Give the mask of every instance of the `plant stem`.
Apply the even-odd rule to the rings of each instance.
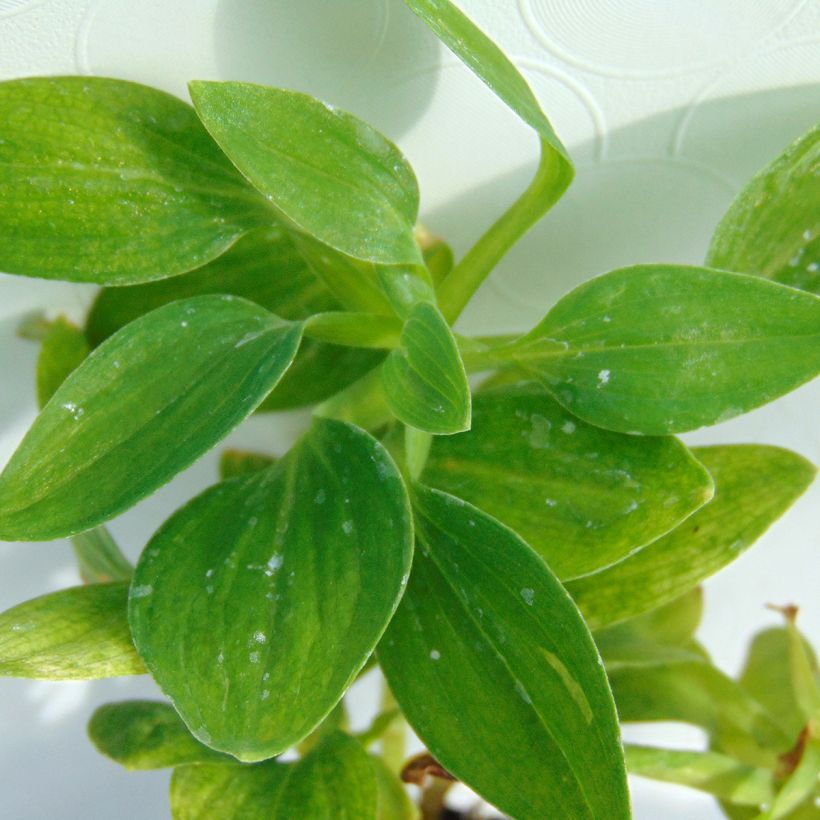
[[[86,583],[102,583],[114,581],[130,581],[133,574],[133,567],[122,553],[106,527],[100,526],[70,538],[78,562],[81,576]]]
[[[397,773],[401,771],[405,757],[406,726],[403,717],[400,713],[396,718],[392,720],[382,735],[382,756],[386,765],[393,771]],[[400,709],[386,681],[382,680],[381,711],[388,713]]]
[[[533,181],[516,201],[475,244],[464,257],[443,280],[438,290],[438,301],[443,314],[450,324],[454,323],[479,287],[505,254],[555,203],[561,196],[571,180],[572,171],[555,152],[554,148],[542,141],[540,161]]]
[[[381,378],[381,366],[378,366],[348,387],[328,399],[314,409],[314,416],[336,419],[353,423],[367,430],[374,430],[389,422],[393,417],[387,405]]]

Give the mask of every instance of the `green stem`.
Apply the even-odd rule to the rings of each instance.
[[[329,343],[346,346],[367,348],[390,349],[398,347],[403,324],[398,318],[379,314],[343,312],[328,312],[313,315],[304,322],[304,333],[306,337]]]
[[[400,772],[405,760],[406,724],[400,713],[398,716],[391,720],[382,735],[382,756],[386,765],[396,773]],[[400,709],[386,681],[382,680],[382,691],[381,708],[383,713],[389,713]]]
[[[444,279],[438,290],[438,301],[443,314],[450,324],[454,323],[479,287],[505,254],[555,203],[561,196],[571,180],[571,171],[552,146],[542,141],[540,162],[532,183],[516,201],[476,243]]]
[[[130,581],[133,574],[133,566],[123,555],[107,528],[100,526],[91,530],[74,536],[70,539],[78,562],[81,576],[86,583],[102,583],[116,581]]]
[[[394,417],[387,405],[381,377],[381,365],[372,370],[353,384],[328,399],[314,409],[314,416],[336,419],[350,422],[370,431],[377,429],[390,421]]]

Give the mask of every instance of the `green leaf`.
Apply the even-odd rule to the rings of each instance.
[[[820,738],[810,736],[802,752],[799,764],[783,786],[768,810],[761,815],[761,820],[778,820],[787,816],[807,800],[812,798],[816,793],[820,784]]]
[[[672,529],[710,499],[714,488],[710,476],[679,441],[669,438],[639,438],[598,429],[572,416],[535,384],[480,393],[474,398],[472,427],[469,433],[435,440],[422,480],[471,502],[514,529],[543,557],[560,579],[574,578],[612,564]]]
[[[785,628],[770,628],[758,633],[751,643],[739,681],[742,687],[767,708],[783,727],[785,733],[795,739],[807,723],[798,703],[791,675],[790,664],[789,635]],[[818,669],[816,656],[804,640],[811,667],[816,675]]]
[[[78,533],[70,539],[76,556],[81,577],[85,583],[105,583],[115,581],[130,581],[133,574],[133,566],[123,554],[107,528],[101,525],[83,533]]]
[[[38,406],[43,407],[62,383],[84,360],[90,352],[90,347],[83,332],[77,327],[61,316],[48,326],[43,339],[36,367],[36,389]]]
[[[566,151],[554,131],[527,82],[501,50],[482,32],[449,0],[405,0],[406,5],[427,24],[440,40],[454,53],[507,105],[547,143],[569,173],[568,183],[572,175],[572,164]]]
[[[301,320],[316,313],[335,310],[340,305],[308,266],[286,233],[280,228],[257,229],[241,239],[225,254],[204,267],[181,276],[136,286],[102,289],[88,316],[86,331],[93,345],[98,345],[116,331],[148,312],[176,300],[209,294],[228,294],[248,299],[288,320]],[[304,340],[296,359],[277,387],[260,406],[259,410],[280,410],[314,403],[325,399],[353,382],[380,361],[384,354]]]
[[[820,298],[752,276],[677,265],[642,265],[620,269],[587,282],[561,299],[536,328],[498,354],[543,382],[564,406],[586,421],[612,430],[658,434],[681,432],[726,420],[783,395],[816,375],[820,367]]]
[[[90,585],[63,590],[28,601],[0,614],[0,675],[53,680],[83,680],[145,673],[145,669],[133,646],[126,618],[127,584],[118,583]]]
[[[264,454],[240,450],[230,449],[222,452],[219,464],[219,476],[222,481],[240,476],[252,475],[270,467],[275,463],[276,459]]]
[[[438,285],[454,267],[454,255],[450,246],[440,237],[430,232],[423,225],[416,225],[416,238],[422,251],[424,262],[430,274],[434,284]]]
[[[98,751],[130,770],[144,770],[164,768],[191,763],[208,763],[221,760],[229,762],[233,759],[213,751],[193,738],[175,711],[169,704],[156,701],[138,700],[103,705],[94,712],[88,727],[88,733]]]
[[[174,770],[171,780],[170,795],[171,813],[173,820],[258,820],[276,820],[275,807],[280,792],[295,764],[281,764],[275,761],[251,766],[216,764],[199,764],[180,766]]]
[[[471,505],[435,490],[417,487],[416,504],[418,545],[409,587],[379,649],[380,661],[394,695],[415,731],[442,765],[501,810],[518,817],[626,818],[629,810],[618,725],[606,678],[592,639],[575,607],[542,560],[513,532]]]
[[[820,168],[820,126],[816,126],[791,145],[748,183],[736,198],[716,229],[707,257],[707,264],[712,267],[758,275],[798,288],[820,294],[820,186],[817,181]]]
[[[271,390],[296,355],[302,327],[283,321],[252,303],[229,296],[204,296],[169,304],[133,322],[98,348],[63,384],[43,410],[0,477],[0,538],[7,540],[45,540],[86,530],[112,517],[144,498],[210,449],[251,412]]]
[[[632,774],[698,789],[735,804],[755,806],[771,802],[775,793],[775,785],[772,773],[764,769],[745,765],[719,753],[670,750],[626,744],[625,751],[628,770]]]
[[[378,790],[378,807],[377,820],[419,820],[420,816],[419,809],[412,801],[402,783],[394,772],[379,757],[371,756],[370,761],[375,773]]]
[[[274,761],[253,765],[187,765],[175,769],[171,783],[171,809],[174,820],[225,820],[230,817],[245,820],[291,820],[295,818],[309,818],[313,820],[375,820],[377,809],[377,792],[376,777],[367,754],[356,741],[340,732],[335,732],[324,739],[308,754],[296,763],[282,764]]]
[[[190,91],[197,113],[212,136],[246,178],[268,199],[287,223],[327,245],[354,258],[387,264],[410,264],[422,262],[413,230],[418,210],[418,190],[415,176],[400,151],[377,131],[354,116],[334,109],[303,93],[236,82],[223,83],[191,82]]]
[[[695,633],[700,621],[703,607],[702,590],[698,586],[679,598],[647,613],[595,632],[594,638],[608,670],[627,665],[651,665],[662,659],[666,661],[700,660],[701,656],[693,644]]]
[[[420,302],[411,311],[401,333],[401,347],[389,353],[382,369],[382,379],[390,410],[403,422],[417,429],[439,435],[446,435],[470,429],[471,399],[466,373],[451,331],[438,309],[432,303]]]
[[[778,448],[761,445],[730,445],[694,449],[693,453],[712,474],[716,487],[715,498],[672,532],[613,566],[569,583],[567,587],[591,627],[595,629],[638,615],[672,600],[689,590],[733,560],[753,543],[810,485],[816,472],[814,466],[797,454]]]
[[[273,210],[242,178],[215,145],[189,106],[162,91],[120,80],[89,77],[21,78],[0,85],[0,269],[21,275],[119,285],[168,277],[194,269],[219,256],[249,229],[273,221]]]
[[[341,732],[336,732],[326,737],[293,767],[279,794],[274,817],[279,820],[301,817],[317,820],[374,820],[377,812],[378,798],[376,775],[368,755],[356,740]]]
[[[607,670],[621,722],[678,721],[701,727],[712,736],[717,747],[747,765],[775,768],[778,753],[790,747],[791,740],[772,716],[734,681],[709,663],[701,661],[662,662],[638,667],[623,667]]]
[[[306,737],[334,707],[372,652],[401,596],[412,553],[412,528],[406,491],[398,472],[383,447],[365,432],[339,421],[317,420],[305,440],[268,470],[211,487],[175,514],[153,537],[139,561],[131,591],[130,622],[140,654],[195,736],[211,747],[250,762],[274,756]]]

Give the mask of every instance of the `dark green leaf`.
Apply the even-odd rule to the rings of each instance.
[[[473,421],[470,433],[435,439],[422,481],[470,501],[511,527],[541,554],[559,578],[566,579],[589,573],[615,562],[672,529],[712,497],[713,485],[710,476],[679,441],[669,438],[639,438],[602,430],[575,418],[535,384],[480,393],[473,401]]]
[[[595,646],[577,610],[542,560],[514,533],[474,507],[452,496],[419,487],[417,491],[417,533],[421,550],[417,550],[410,584],[380,647],[380,659],[391,688],[411,725],[441,764],[501,810],[518,817],[626,818],[629,811],[618,725],[607,683]]]
[[[286,323],[252,303],[230,296],[201,296],[164,306],[125,327],[101,346],[67,379],[41,413],[0,477],[0,538],[8,540],[44,540],[82,531],[110,518],[147,496],[207,451],[255,409],[279,379],[297,353],[302,327]]]
[[[36,389],[38,406],[43,407],[62,383],[84,360],[90,352],[90,347],[82,331],[63,317],[59,317],[46,329],[36,366]]]
[[[716,487],[715,498],[674,531],[611,567],[569,583],[568,590],[575,599],[592,628],[597,629],[653,609],[683,594],[733,560],[756,540],[809,486],[816,472],[815,467],[797,454],[778,448],[760,445],[736,445],[698,448],[692,451],[713,475]]]
[[[387,264],[410,264],[422,262],[413,231],[418,209],[418,190],[415,176],[399,150],[372,127],[349,114],[334,109],[302,93],[242,83],[193,82],[189,87],[196,110],[209,132],[242,173],[262,192],[288,223],[334,249],[358,259]]]
[[[747,766],[719,753],[670,750],[626,744],[625,751],[628,770],[632,774],[698,789],[736,804],[756,806],[771,802],[775,792],[774,775],[765,769]]]
[[[820,298],[756,277],[678,265],[642,265],[614,271],[586,283],[562,298],[534,330],[498,354],[543,382],[563,405],[587,421],[609,429],[650,434],[682,432],[729,419],[783,395],[816,375],[820,367]]]
[[[278,820],[290,820],[301,817],[317,820],[374,820],[377,812],[378,800],[376,775],[368,755],[357,741],[341,732],[335,732],[325,738],[294,766],[279,793],[274,817]]]
[[[221,455],[219,465],[219,476],[221,481],[236,477],[254,474],[270,467],[277,459],[267,455],[249,451],[233,450],[225,450]]]
[[[382,378],[389,408],[401,421],[422,431],[443,435],[469,430],[471,407],[470,390],[464,366],[451,331],[438,309],[431,303],[419,302],[411,311],[402,331],[400,347],[389,354],[382,368]]]
[[[283,785],[295,765],[270,762],[252,766],[215,764],[198,764],[181,766],[174,770],[171,780],[170,797],[172,820],[278,820],[275,810],[276,803]]]
[[[127,701],[103,705],[94,712],[88,727],[89,736],[99,752],[109,757],[127,769],[136,770],[158,769],[192,763],[208,763],[221,760],[228,761],[233,759],[215,752],[198,742],[189,732],[170,704],[156,701]]]
[[[83,680],[145,673],[145,669],[133,646],[126,618],[127,584],[118,583],[90,585],[63,590],[31,600],[14,607],[0,615],[0,675],[5,676],[57,680]]]
[[[93,305],[88,318],[86,332],[93,345],[97,345],[125,325],[145,314],[172,301],[208,294],[229,294],[250,300],[288,320],[304,319],[313,314],[337,309],[339,304],[307,265],[287,234],[278,228],[255,230],[241,239],[225,254],[204,267],[181,276],[142,285],[104,289]],[[305,340],[293,364],[276,388],[261,405],[260,410],[279,410],[319,402],[350,384],[380,361],[383,354],[372,351],[357,350]]]
[[[189,106],[164,92],[121,80],[87,77],[53,77],[16,80],[0,85],[0,269],[22,275],[106,284],[125,284],[173,276],[198,267],[220,255],[249,229],[273,221],[274,213],[217,148]]]
[[[131,593],[130,618],[135,641],[148,666],[195,735],[208,745],[249,762],[274,756],[304,738],[330,712],[368,658],[392,614],[403,589],[411,558],[412,528],[406,493],[401,477],[383,447],[361,430],[340,422],[317,419],[311,432],[294,450],[266,471],[215,485],[177,512],[154,536],[139,561]]]
[[[713,267],[763,276],[781,283],[820,294],[820,185],[817,180],[820,169],[820,126],[815,126],[754,177],[739,194],[718,226],[707,257],[707,264]]]

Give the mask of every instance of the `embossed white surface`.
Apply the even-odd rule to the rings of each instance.
[[[617,265],[646,261],[701,262],[713,226],[745,179],[816,120],[820,107],[820,0],[461,0],[460,5],[513,56],[578,163],[578,176],[564,202],[503,261],[461,323],[464,330],[514,330],[532,324],[567,288]],[[526,183],[538,150],[531,134],[403,8],[399,0],[102,0],[0,0],[0,79],[36,74],[95,73],[139,80],[182,95],[190,78],[239,79],[301,88],[367,118],[399,142],[418,171],[425,221],[463,250]],[[150,693],[147,682],[130,680],[85,684],[35,684],[4,680],[0,682],[0,816],[21,820],[98,817],[131,820],[167,817],[165,773],[127,774],[99,757],[84,739],[84,723],[95,703]],[[765,601],[800,603],[805,631],[820,639],[817,561],[820,491],[817,484],[757,546],[707,584],[707,611],[701,636],[723,668],[736,672],[751,632],[776,618],[762,608]],[[10,455],[34,414],[32,375],[36,348],[13,337],[21,313],[44,304],[80,316],[94,289],[0,276],[0,463]],[[741,419],[687,437],[692,443],[758,441],[788,446],[820,462],[820,436],[816,423],[820,389],[817,383]],[[0,607],[64,585],[75,575],[66,543],[0,546]],[[215,458],[210,455],[112,526],[133,556],[165,515],[215,478]],[[635,786],[635,816],[641,820],[720,817],[710,800],[687,790],[643,782]],[[304,422],[303,413],[251,420],[232,440],[282,450]],[[702,739],[693,729],[630,727],[629,738],[695,747]]]

